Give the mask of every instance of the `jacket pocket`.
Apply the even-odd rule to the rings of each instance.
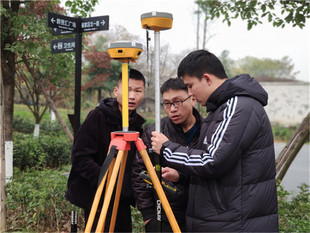
[[[216,209],[220,210],[224,210],[223,211],[227,209],[223,203],[221,197],[222,196],[217,183],[215,179],[213,179],[208,181],[209,187],[210,196],[214,205]]]

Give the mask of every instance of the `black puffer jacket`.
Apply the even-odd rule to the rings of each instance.
[[[132,168],[132,181],[134,193],[138,210],[140,210],[145,220],[155,217],[155,204],[154,193],[152,189],[147,189],[146,184],[139,176],[140,172],[146,169],[142,159],[139,153],[137,153]],[[177,190],[176,195],[171,195],[165,191],[166,196],[178,222],[181,224],[185,223],[185,213],[187,204],[188,192],[189,178],[180,172],[180,179],[178,182],[174,182],[166,181],[169,185],[175,187]],[[161,132],[172,141],[180,144],[186,146],[186,137],[181,127],[175,124],[167,117],[161,119]],[[147,148],[151,148],[151,132],[155,130],[155,126],[156,125],[152,124],[145,130],[142,136],[143,141],[147,147]],[[196,125],[200,130],[201,124],[201,118],[199,112],[193,107],[193,113],[196,119]],[[197,146],[198,141],[199,137],[199,130],[198,130],[191,143],[189,147],[193,147]],[[154,165],[154,156],[159,156],[149,154],[150,158]],[[168,221],[164,213],[163,214],[163,220]]]
[[[256,80],[247,75],[241,75],[226,81],[211,95],[206,104],[209,114],[203,124],[200,134],[199,149],[190,149],[171,142],[164,143],[161,151],[166,161],[166,165],[185,172],[191,176],[187,214],[187,230],[193,232],[278,232],[277,197],[275,175],[275,160],[273,136],[269,120],[263,107],[267,104],[268,95]]]
[[[87,210],[90,210],[97,187],[98,178],[101,167],[107,155],[111,139],[111,132],[122,130],[122,115],[118,108],[118,104],[115,98],[108,98],[100,102],[99,106],[90,112],[78,131],[75,137],[71,158],[72,167],[68,181],[68,188],[65,197],[73,204]],[[128,153],[128,155],[122,189],[121,198],[128,201],[129,204],[134,204],[134,200],[133,191],[131,185],[131,166],[135,155],[136,149],[134,143],[131,143],[131,149]],[[133,131],[137,131],[142,135],[142,124],[144,123],[144,119],[134,111],[129,115],[129,130]]]

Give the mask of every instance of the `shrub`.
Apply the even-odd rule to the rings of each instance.
[[[33,133],[35,124],[33,119],[29,118],[26,118],[19,115],[14,115],[13,120],[13,131],[29,134]],[[43,119],[40,124],[40,134],[53,135],[59,135],[63,133],[61,126],[58,121],[51,122],[49,119]],[[67,123],[66,121],[67,126],[72,130],[72,128],[68,121]]]
[[[141,232],[139,233],[144,232],[145,232],[144,223],[142,215],[137,209],[138,208],[131,207],[132,223],[132,232],[138,232],[136,233]]]
[[[7,193],[7,228],[8,232],[22,231],[37,232],[69,232],[71,226],[70,225],[71,211],[73,210],[77,212],[78,216],[78,226],[79,230],[84,230],[85,223],[84,220],[84,214],[81,209],[70,204],[64,197],[64,193],[66,189],[67,178],[64,170],[55,170],[29,171],[25,172],[15,168],[13,177],[6,187]],[[133,232],[144,232],[144,229],[142,217],[140,213],[136,208],[132,208]]]
[[[146,120],[144,124],[143,125],[144,130],[145,129],[150,125],[154,123],[155,123],[155,119],[151,118],[147,118],[144,120]]]
[[[310,210],[309,185],[303,184],[298,187],[300,191],[297,195],[293,196],[288,192],[280,185],[278,185],[278,197],[279,219],[279,227],[280,232],[310,232]]]
[[[81,219],[81,210],[75,207],[65,200],[64,195],[66,188],[67,178],[64,174],[65,171],[49,170],[26,172],[21,171],[18,169],[14,169],[13,179],[8,183],[6,188],[7,192],[7,231],[12,232],[18,231],[41,232],[70,231],[70,215],[72,210],[76,210]]]
[[[284,127],[285,126],[275,125],[272,128],[273,133],[275,141],[276,140],[285,141],[289,141],[289,140],[294,134],[297,128],[296,126]]]
[[[13,119],[13,130],[18,132],[27,133],[32,133],[34,129],[34,121],[30,120],[29,118],[25,118],[21,116],[14,116]]]
[[[70,164],[70,150],[72,145],[68,139],[64,136],[51,136],[41,135],[37,138],[34,138],[30,135],[14,134],[13,136],[13,154],[14,152],[13,163],[14,167],[18,167],[19,169],[24,170],[28,168],[38,169],[42,169],[43,167],[56,168],[60,167],[61,165]]]
[[[40,133],[46,134],[49,135],[59,135],[63,133],[61,126],[58,121],[54,121],[52,122],[49,120],[43,120],[41,124],[40,125]],[[69,128],[71,126],[67,124]]]
[[[49,170],[45,169],[41,171],[21,171],[15,168],[13,178],[7,185],[7,203],[8,211],[7,228],[9,232],[17,231],[46,232],[69,231],[70,225],[70,211],[75,210],[78,214],[78,226],[82,231],[85,224],[82,211],[65,200],[64,195],[66,188],[67,178],[64,173],[64,170]],[[303,183],[299,188],[299,193],[294,196],[290,196],[290,193],[285,190],[281,185],[278,185],[279,224],[280,232],[310,232],[310,226],[309,211],[310,207],[309,196],[309,186]],[[144,232],[143,220],[140,212],[133,208],[132,209],[133,232]]]

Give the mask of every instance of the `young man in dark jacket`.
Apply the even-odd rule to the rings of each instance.
[[[161,132],[172,141],[179,143],[184,146],[192,147],[197,146],[201,123],[201,119],[197,110],[193,107],[196,102],[188,92],[187,88],[182,80],[178,78],[167,80],[162,86],[160,90],[162,95],[164,109],[167,115],[167,117],[161,119]],[[133,172],[132,181],[137,207],[142,213],[145,224],[146,232],[156,232],[156,209],[155,190],[153,189],[147,188],[147,184],[139,177],[140,172],[146,169],[141,157],[138,152],[134,161],[132,172]],[[188,195],[188,189],[189,179],[180,172],[168,167],[162,167],[162,176],[169,186],[176,188],[175,194],[165,192],[170,205],[182,232],[186,231],[185,226],[185,217]],[[154,124],[151,124],[144,132],[142,138],[143,141],[148,148],[152,148],[151,141],[151,132],[155,130]],[[172,232],[169,222],[162,208],[162,232]],[[153,159],[152,154],[150,154],[151,161]]]
[[[87,221],[97,188],[98,177],[100,172],[101,167],[107,155],[111,139],[111,132],[118,131],[122,131],[122,74],[120,74],[117,85],[114,89],[114,94],[116,98],[106,98],[93,110],[88,115],[75,136],[74,143],[72,149],[71,157],[72,167],[68,181],[68,188],[65,197],[73,204],[84,209],[85,213],[85,223]],[[130,205],[135,205],[131,181],[131,168],[136,149],[132,142],[131,149],[128,153],[125,172],[115,228],[115,232],[131,232],[131,212]],[[129,125],[129,131],[138,131],[142,135],[142,126],[145,121],[141,116],[136,113],[136,109],[141,102],[144,96],[145,80],[143,75],[138,71],[130,68],[129,75],[128,93]],[[105,226],[106,231],[110,219],[111,212],[108,212],[107,219]],[[94,223],[92,230],[96,230],[96,223]],[[110,205],[112,205],[114,201],[112,198]]]
[[[187,210],[187,230],[191,232],[278,232],[278,223],[275,160],[273,135],[268,117],[263,107],[267,104],[268,95],[256,80],[245,74],[228,79],[222,64],[216,56],[205,50],[199,50],[190,53],[183,59],[178,68],[178,76],[182,78],[189,90],[189,94],[194,96],[201,104],[205,105],[209,113],[201,128],[199,144],[197,148],[188,148],[168,140],[165,136],[156,132],[152,132],[152,144],[154,151],[161,154],[164,159],[163,164],[182,171],[191,176],[189,192],[189,200]]]

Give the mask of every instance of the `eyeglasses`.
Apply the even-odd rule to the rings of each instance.
[[[170,109],[172,105],[176,108],[178,108],[182,106],[185,101],[191,97],[191,95],[189,96],[183,100],[179,101],[171,102],[173,103],[167,102],[162,103],[162,106],[166,109]]]

